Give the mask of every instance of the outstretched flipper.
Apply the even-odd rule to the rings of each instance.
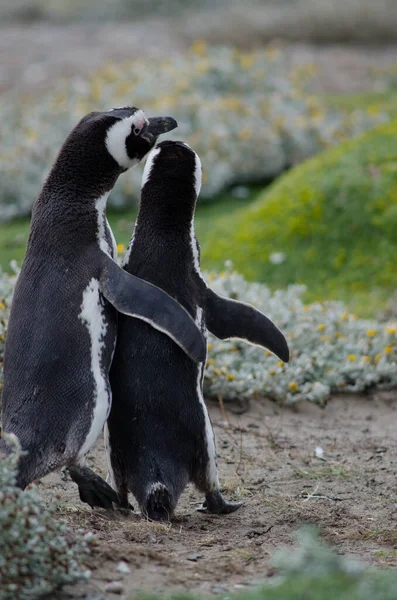
[[[103,254],[104,267],[100,279],[101,291],[107,300],[120,312],[126,315],[140,319],[148,323],[156,329],[166,334],[195,362],[204,362],[206,354],[206,345],[204,337],[187,311],[175,300],[160,288],[130,274],[123,270],[107,255]]]
[[[215,490],[206,494],[206,499],[202,506],[197,509],[198,511],[203,512],[208,512],[214,514],[229,514],[235,511],[242,506],[242,502],[229,502],[225,500],[219,490]]]
[[[244,303],[219,296],[207,287],[205,310],[206,316],[206,326],[210,332],[220,339],[234,338],[238,338],[246,340],[251,343],[265,347],[278,356],[283,362],[289,362],[289,351],[286,339],[282,333],[273,322],[262,313],[250,305]]]
[[[89,468],[73,465],[68,468],[71,479],[78,485],[80,500],[90,505],[90,508],[99,507],[112,510],[114,504],[117,508],[119,506],[119,502],[117,494],[107,482]]]

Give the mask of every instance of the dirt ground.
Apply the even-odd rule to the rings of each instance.
[[[242,499],[244,504],[235,514],[224,516],[207,515],[194,510],[203,499],[191,486],[186,490],[177,508],[175,519],[168,525],[147,522],[136,513],[129,516],[91,509],[80,502],[74,483],[62,481],[58,472],[45,477],[38,486],[45,500],[58,503],[57,516],[66,520],[71,529],[83,528],[95,532],[96,544],[88,565],[93,575],[90,583],[69,588],[62,598],[86,598],[92,600],[124,598],[139,591],[189,591],[199,594],[215,594],[247,589],[271,574],[270,557],[279,546],[293,544],[295,532],[302,523],[314,523],[321,529],[327,541],[339,551],[379,566],[397,566],[397,392],[388,392],[369,397],[342,396],[333,398],[324,410],[307,402],[296,409],[281,408],[268,401],[252,402],[247,413],[240,415],[231,412],[235,407],[229,405],[224,413],[216,403],[209,404],[217,438],[220,478],[225,495],[231,499]],[[106,470],[102,439],[90,456],[90,464],[105,476]],[[117,569],[121,561],[127,563],[130,573],[120,573]],[[116,583],[120,590],[117,595],[106,591]]]

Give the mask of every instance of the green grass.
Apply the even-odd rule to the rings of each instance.
[[[205,246],[208,235],[218,220],[239,210],[243,206],[253,201],[262,189],[257,186],[252,186],[248,197],[242,200],[236,198],[230,193],[224,194],[211,204],[206,203],[198,206],[195,219],[197,236],[201,244]],[[24,255],[31,222],[27,219],[0,223],[0,266],[5,271],[10,271],[10,261],[14,259],[21,265]],[[118,244],[122,244],[126,247],[131,236],[137,213],[137,209],[132,209],[127,212],[109,212],[108,218]]]
[[[218,219],[203,248],[203,263],[220,269],[225,258],[231,258],[237,270],[252,280],[267,282],[273,286],[282,287],[294,282],[306,283],[308,287],[307,300],[341,299],[363,316],[370,315],[389,298],[397,286],[397,120],[366,133],[358,138],[326,151],[301,165],[281,177],[265,191],[247,208]],[[281,264],[274,264],[271,259],[274,252],[284,252],[285,258]]]
[[[341,94],[337,95],[331,94],[324,95],[322,99],[329,108],[341,109],[350,112],[357,110],[362,110],[368,112],[369,114],[386,113],[392,118],[397,118],[397,89],[383,91],[354,94]]]

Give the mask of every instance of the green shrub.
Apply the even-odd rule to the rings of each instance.
[[[304,283],[310,289],[310,298],[326,298],[351,299],[361,294],[366,303],[369,296],[387,296],[396,288],[397,240],[397,119],[337,147],[329,150],[297,167],[283,176],[262,194],[256,202],[234,214],[232,218],[225,217],[209,235],[203,253],[203,266],[220,266],[225,258],[230,258],[237,269],[250,279],[267,282],[273,286],[284,286],[291,283]]]
[[[246,53],[230,48],[211,48],[198,41],[187,54],[164,61],[149,58],[122,65],[108,64],[86,80],[78,78],[58,84],[38,101],[5,94],[0,101],[1,120],[0,125],[0,220],[28,214],[42,184],[43,179],[65,137],[82,115],[93,110],[133,104],[144,108],[148,114],[170,114],[178,120],[179,126],[172,137],[186,140],[201,156],[204,172],[201,199],[210,199],[232,184],[273,179],[290,165],[298,162],[341,140],[355,135],[384,118],[381,114],[372,116],[363,111],[354,111],[348,115],[339,110],[326,109],[316,97],[305,92],[306,75],[302,67],[291,72],[284,55],[273,48]],[[126,206],[138,198],[141,181],[141,169],[134,169],[121,177],[110,197],[111,206]]]
[[[16,467],[20,453],[16,436],[8,436],[15,446],[15,452],[9,456],[1,456],[0,465],[0,599],[27,600],[38,598],[56,590],[66,584],[87,579],[90,572],[82,570],[81,563],[87,557],[91,535],[78,532],[72,535],[63,523],[55,520],[45,505],[33,491],[22,491],[15,486]]]

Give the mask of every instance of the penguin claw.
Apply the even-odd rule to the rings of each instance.
[[[200,512],[205,512],[213,514],[229,514],[236,511],[242,506],[243,502],[229,502],[225,500],[218,489],[217,491],[207,494],[206,499],[201,506],[196,509]]]
[[[93,471],[87,467],[80,467],[72,465],[68,469],[71,479],[78,485],[80,500],[88,504],[91,508],[98,507],[108,510],[113,510],[114,506],[118,507],[120,506],[117,494],[109,484]],[[132,509],[131,505],[128,507]]]
[[[229,514],[239,509],[243,504],[242,502],[226,502],[226,500],[222,506],[212,507],[212,510],[209,510],[206,502],[196,508],[196,511],[205,513],[210,514]]]
[[[216,514],[229,514],[234,512],[240,508],[243,504],[242,502],[226,502],[225,500],[225,504],[219,512],[216,512]]]

